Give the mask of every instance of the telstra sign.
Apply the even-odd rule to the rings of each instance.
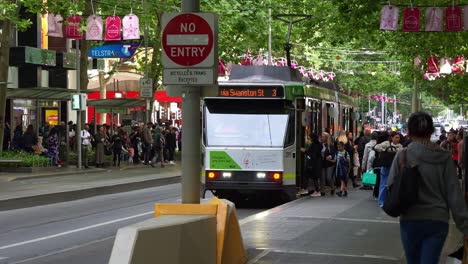
[[[113,43],[111,44],[105,44],[98,47],[92,47],[88,53],[88,57],[95,58],[131,58],[137,49],[139,47],[140,43]]]

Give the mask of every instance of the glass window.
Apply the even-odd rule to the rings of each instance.
[[[206,113],[205,122],[206,120],[206,142],[208,146],[240,146],[263,147],[282,147],[284,143],[286,129],[288,122],[288,114],[249,114],[227,113],[212,113],[207,109],[205,109]]]

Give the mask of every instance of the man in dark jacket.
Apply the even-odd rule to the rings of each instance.
[[[370,140],[371,129],[368,127],[367,126],[364,130],[364,136],[360,138],[358,145],[358,152],[359,156],[360,164],[362,164],[362,160],[364,155],[365,146]]]
[[[166,147],[168,151],[168,159],[170,164],[174,164],[174,154],[176,146],[176,133],[175,128],[171,126],[169,130],[166,134]]]

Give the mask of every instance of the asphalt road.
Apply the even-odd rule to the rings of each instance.
[[[158,203],[181,203],[181,184],[171,184],[158,187],[123,193],[101,196],[69,202],[54,204],[23,209],[0,212],[0,263],[14,264],[18,263],[71,264],[97,264],[108,263],[116,232],[119,228],[151,218],[153,213],[153,204]],[[252,208],[237,208],[239,220],[267,209],[254,207]],[[207,194],[207,199],[211,196]]]

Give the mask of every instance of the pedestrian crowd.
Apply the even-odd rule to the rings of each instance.
[[[431,142],[431,136],[435,130],[432,117],[424,112],[416,112],[410,116],[407,126],[408,135],[404,136],[396,131],[372,131],[370,127],[364,127],[360,135],[354,141],[351,133],[340,131],[336,138],[332,138],[328,132],[322,132],[320,141],[317,134],[313,133],[306,139],[306,145],[300,150],[305,153],[302,188],[298,194],[303,195],[309,194],[314,197],[325,196],[329,190],[331,195],[348,197],[347,187],[350,179],[354,188],[360,187],[355,179],[363,178],[362,183],[366,183],[366,175],[373,175],[375,181],[371,184],[361,186],[360,190],[372,190],[373,197],[384,212],[393,217],[399,217],[400,227],[400,236],[408,264],[434,264],[439,263],[441,252],[448,234],[450,213],[457,227],[464,235],[464,243],[468,245],[468,212],[460,182],[463,178],[463,130],[452,130],[447,133],[443,131],[438,142]],[[463,245],[451,257],[463,258]],[[409,204],[393,203],[399,199],[410,202]],[[314,184],[309,191],[309,182]],[[416,184],[408,185],[410,181]]]
[[[96,132],[90,129],[94,124],[86,124],[80,132],[81,142],[82,167],[88,168],[92,162],[96,167],[106,167],[105,156],[112,156],[112,166],[120,167],[122,161],[134,165],[142,163],[154,167],[158,162],[162,168],[166,164],[175,164],[175,151],[182,151],[182,129],[171,125],[159,125],[150,122],[146,124],[136,124],[131,127],[119,126],[110,126],[106,124],[96,126]],[[44,125],[36,131],[32,125],[28,125],[24,133],[22,124],[16,126],[11,137],[11,131],[8,123],[4,131],[3,150],[33,153],[50,158],[50,165],[56,167],[62,166],[67,149],[76,153],[77,149],[76,134],[76,126],[71,120],[66,126],[63,122],[59,126]],[[95,161],[88,161],[92,150],[95,154]]]

